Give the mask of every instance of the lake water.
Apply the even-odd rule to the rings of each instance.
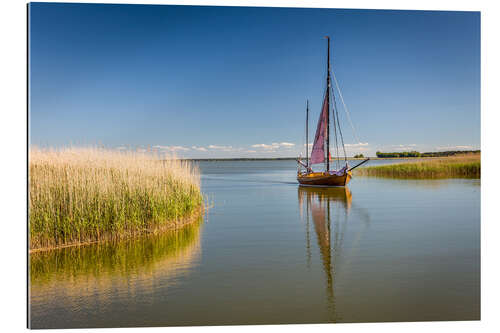
[[[113,244],[100,244],[77,248],[69,248],[31,256],[31,324],[33,328],[250,324],[408,321],[453,320],[480,320],[480,181],[471,179],[411,180],[354,177],[347,189],[303,188],[295,184],[296,166],[294,161],[229,161],[223,162],[200,162],[203,190],[211,207],[198,223],[180,231]],[[371,165],[390,162],[372,160]]]

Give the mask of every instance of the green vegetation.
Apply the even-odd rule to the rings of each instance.
[[[353,156],[355,157],[353,158],[364,158],[364,155],[362,154],[358,154]]]
[[[467,154],[480,154],[480,150],[472,150],[470,151],[451,151],[433,152],[429,152],[421,153],[420,157],[443,157],[460,155]]]
[[[402,178],[480,178],[480,168],[481,170],[480,154],[469,154],[467,155],[458,155],[450,157],[438,158],[431,158],[412,163],[404,163],[388,165],[376,166],[361,168],[355,170],[355,175],[360,175],[381,177]]]
[[[199,248],[200,231],[202,220],[201,215],[195,222],[180,229],[158,234],[116,241],[102,242],[88,246],[76,246],[50,251],[31,253],[30,258],[30,279],[32,284],[39,284],[62,281],[69,278],[74,281],[81,276],[92,276],[97,277],[105,275],[122,275],[127,276],[131,273],[154,271],[158,264],[165,266],[165,260],[183,255],[188,257]]]
[[[416,151],[404,152],[393,152],[385,153],[378,151],[377,150],[376,155],[379,158],[401,158],[416,157],[420,157],[421,155],[422,154]]]
[[[399,158],[422,157],[443,157],[460,155],[467,154],[479,154],[481,150],[475,150],[473,151],[451,151],[431,152],[427,152],[421,153],[416,151],[402,152],[388,152],[386,153],[378,151],[376,153],[377,158]]]
[[[29,216],[30,250],[51,248],[111,239],[119,239],[141,234],[174,228],[189,221],[202,207],[203,199],[200,189],[199,172],[188,162],[172,159],[161,161],[152,155],[87,148],[70,148],[57,151],[49,150],[31,149],[29,167]]]

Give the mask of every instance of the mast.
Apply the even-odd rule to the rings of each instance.
[[[306,106],[306,168],[309,168],[309,164],[308,149],[308,122],[309,110],[308,101],[307,99]]]
[[[331,86],[330,77],[330,37],[326,36],[328,44],[327,51],[327,90],[326,95],[327,111],[328,109],[327,116],[326,143],[327,148],[326,153],[326,170],[328,173],[329,169],[330,145],[329,143],[330,123],[329,115],[330,113],[330,90]]]

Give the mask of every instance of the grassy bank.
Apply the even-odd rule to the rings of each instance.
[[[464,155],[454,156],[439,158],[430,158],[420,161],[404,163],[360,168],[355,170],[355,175],[398,178],[480,178],[480,168],[481,170],[480,154],[468,154]]]
[[[172,159],[162,161],[152,155],[128,152],[121,152],[90,148],[71,148],[59,150],[42,150],[34,148],[30,150],[29,173],[29,212],[30,250],[51,248],[91,242],[107,239],[118,239],[140,234],[175,228],[180,223],[185,223],[201,209],[203,200],[200,190],[199,172],[189,162]]]

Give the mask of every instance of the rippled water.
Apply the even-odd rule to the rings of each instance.
[[[298,187],[295,181],[295,161],[242,161],[238,162],[200,162],[203,190],[212,206],[200,222],[180,231],[113,244],[100,244],[78,248],[70,248],[31,256],[31,323],[34,328],[249,324],[449,320],[476,320],[480,318],[480,181],[468,179],[426,180],[400,180],[354,177],[348,188],[320,189]],[[387,162],[374,160],[371,165]]]

